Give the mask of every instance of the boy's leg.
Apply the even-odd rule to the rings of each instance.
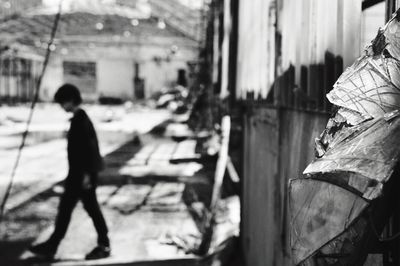
[[[103,215],[97,200],[95,187],[90,189],[87,189],[82,192],[81,198],[84,207],[87,212],[92,219],[95,228],[98,235],[98,244],[103,246],[110,247],[110,242],[108,236],[108,229]]]
[[[58,211],[55,223],[55,228],[52,234],[49,239],[45,242],[31,247],[30,250],[34,253],[41,255],[50,256],[54,256],[57,250],[59,244],[65,235],[71,218],[72,212],[78,200],[78,194],[71,189],[66,189],[61,197],[60,202],[58,207]]]
[[[85,258],[89,260],[95,259],[99,259],[109,257],[111,252],[110,247],[110,242],[108,236],[108,229],[103,215],[97,200],[95,188],[91,188],[89,189],[85,189],[82,193],[81,199],[83,203],[84,207],[89,215],[92,219],[96,230],[98,235],[98,244],[92,251],[87,254]]]
[[[79,199],[78,193],[72,189],[66,189],[64,193],[61,198],[58,210],[58,212],[55,224],[55,228],[53,233],[50,238],[50,240],[58,244],[64,237],[68,228],[71,218],[72,213]]]

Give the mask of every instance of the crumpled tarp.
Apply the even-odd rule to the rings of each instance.
[[[292,191],[290,200],[292,210],[296,210],[293,214],[294,218],[297,222],[292,224],[291,233],[292,252],[296,265],[330,240],[334,238],[345,230],[355,218],[359,216],[364,209],[368,206],[368,203],[360,197],[338,186],[323,182],[310,179],[296,179],[291,182],[291,187]]]
[[[385,113],[400,109],[400,30],[400,25],[398,21],[399,15],[396,14],[385,26],[384,28],[380,29],[377,36],[365,50],[365,54],[361,57],[339,77],[332,90],[328,93],[327,97],[332,104],[357,112],[367,117],[375,117],[384,115]]]
[[[400,113],[395,111],[381,118],[376,118],[352,127],[342,129],[330,143],[329,148],[324,155],[307,166],[303,173],[306,177],[323,179],[342,186],[349,190],[357,190],[361,196],[368,200],[371,200],[381,195],[383,184],[389,179],[393,172],[394,168],[398,161],[400,153]]]
[[[313,258],[322,253],[329,257],[350,256],[336,253],[342,250],[357,250],[345,248],[347,242],[355,247],[362,238],[363,231],[368,230],[365,214],[373,201],[380,198],[385,184],[391,177],[400,157],[400,26],[400,10],[390,20],[379,32],[377,36],[366,49],[364,55],[342,74],[327,97],[331,103],[339,107],[335,117],[330,119],[325,130],[316,141],[316,159],[305,170],[301,178],[289,180],[289,201],[291,217],[291,238],[292,258],[296,265],[313,265]],[[363,214],[364,219],[356,219]]]

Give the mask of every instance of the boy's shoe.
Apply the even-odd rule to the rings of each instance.
[[[109,257],[111,253],[111,250],[109,246],[106,246],[98,245],[90,252],[86,255],[85,259],[88,260],[93,260],[105,258]]]
[[[47,242],[40,243],[32,246],[29,249],[29,251],[37,255],[42,256],[48,258],[53,258],[55,255],[57,250],[57,246],[56,245],[52,243],[47,241]]]

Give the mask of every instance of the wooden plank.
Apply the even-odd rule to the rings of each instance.
[[[107,202],[107,206],[117,210],[123,213],[129,213],[138,209],[144,204],[147,197],[151,191],[152,187],[149,185],[131,185],[127,184],[122,187],[116,191],[115,195],[113,195]]]
[[[232,161],[230,157],[228,157],[227,165],[227,169],[230,177],[233,182],[235,183],[239,183],[240,181],[239,175],[236,170]]]
[[[156,149],[157,149],[157,145],[155,144],[148,144],[143,147],[131,158],[125,163],[125,165],[132,166],[142,165],[146,165],[149,159],[149,158]],[[118,162],[120,162],[120,159],[116,158],[115,161],[115,162],[118,166]]]
[[[184,140],[186,141],[179,142],[176,149],[171,158],[171,160],[177,161],[180,160],[195,160],[200,158],[200,154],[196,153],[195,149],[197,144],[197,140]]]
[[[148,164],[157,163],[159,163],[159,161],[164,161],[168,163],[177,147],[177,143],[175,142],[169,142],[167,143],[163,143],[159,145],[158,146],[151,155],[148,160]]]
[[[146,205],[153,210],[157,209],[158,211],[162,210],[166,211],[167,210],[171,211],[173,210],[178,211],[182,209],[186,208],[182,199],[183,192],[185,188],[185,184],[181,183],[174,183],[158,182],[153,188],[146,202]]]
[[[168,165],[168,161],[164,162],[159,160],[157,164],[155,160],[152,164],[147,165],[129,166],[125,166],[121,168],[118,172],[118,174],[128,177],[134,178],[138,178],[149,177],[147,178],[157,177],[164,178],[169,177],[177,179],[183,177],[190,177],[194,176],[196,172],[202,168],[202,165],[193,162],[191,163],[169,164]]]
[[[157,145],[155,144],[147,144],[149,145],[145,145],[138,153],[136,153],[132,161],[127,161],[130,162],[134,162],[135,160],[139,161],[143,161],[143,160],[147,162],[147,161],[153,152],[157,149]]]
[[[221,192],[222,185],[226,169],[228,160],[229,137],[230,135],[231,121],[229,116],[223,116],[221,124],[221,146],[218,154],[218,158],[214,175],[214,181],[210,204],[209,211],[210,209],[209,215],[206,216],[205,227],[205,231],[202,237],[198,250],[199,254],[208,254],[212,240],[214,236],[215,224],[215,219],[217,212],[217,205],[220,200]]]
[[[228,160],[229,134],[230,136],[231,121],[229,116],[225,116],[222,120],[221,127],[222,132],[221,133],[221,146],[219,152],[219,156],[217,162],[216,169],[214,177],[214,183],[211,201],[210,208],[211,210],[215,210],[215,208],[220,196],[222,184]]]

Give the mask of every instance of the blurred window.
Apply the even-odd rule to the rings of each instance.
[[[96,62],[89,62],[67,61],[63,61],[63,69],[64,81],[75,85],[81,90],[82,94],[92,94],[96,92]]]

